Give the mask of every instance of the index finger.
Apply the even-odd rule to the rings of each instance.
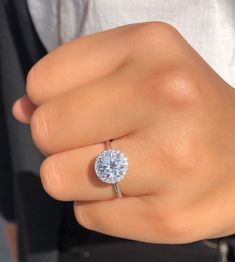
[[[104,77],[113,72],[121,66],[127,55],[127,42],[123,38],[127,27],[119,27],[119,28],[78,38],[56,49],[36,63],[29,73],[27,79],[27,93],[32,102],[36,105],[40,105],[47,100],[68,90],[77,87],[82,84]]]

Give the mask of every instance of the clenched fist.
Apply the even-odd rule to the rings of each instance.
[[[152,22],[124,26],[111,30],[79,38],[60,47],[40,60],[30,71],[27,80],[27,95],[16,102],[13,108],[14,115],[22,122],[30,123],[34,142],[46,158],[41,166],[40,173],[43,185],[48,194],[61,201],[75,201],[74,210],[78,222],[86,228],[111,235],[141,241],[157,243],[185,243],[203,239],[215,238],[235,233],[235,91],[215,73],[174,28],[167,24]],[[118,184],[124,196],[121,200],[116,198],[114,188],[109,184],[101,182],[94,173],[94,162],[97,155],[104,150],[106,140],[112,140],[112,147],[126,153],[129,160],[128,175]]]

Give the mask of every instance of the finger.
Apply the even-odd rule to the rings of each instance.
[[[22,97],[16,101],[15,102],[12,108],[12,112],[15,118],[19,121],[26,124],[29,124],[30,122],[31,117],[33,113],[36,108],[36,106],[29,100],[28,96],[24,96]]]
[[[43,186],[46,192],[55,199],[63,201],[86,200],[96,200],[109,199],[114,197],[115,193],[112,185],[101,182],[94,173],[94,166],[95,156],[104,150],[104,142],[103,144],[99,144],[72,150],[52,155],[45,160],[41,166],[40,170],[40,174]]]
[[[49,195],[58,200],[69,201],[79,200],[80,201],[113,199],[116,195],[113,185],[104,183],[97,178],[94,169],[94,163],[97,156],[100,153],[106,148],[104,142],[99,144],[72,150],[56,154],[49,157],[44,161],[40,169],[40,174],[44,188]],[[123,180],[119,181],[119,186],[122,193],[126,196],[132,196],[148,194],[152,192],[157,192],[162,185],[161,178],[158,176],[156,168],[153,176],[152,169],[148,168],[142,169],[146,161],[142,153],[136,154],[140,151],[134,141],[132,137],[125,137],[111,142],[112,147],[125,153],[129,161],[128,173]]]
[[[132,81],[131,77],[127,77],[128,73],[122,73],[120,72],[91,84],[85,85],[73,90],[67,92],[48,101],[39,107],[35,112],[32,117],[31,125],[33,138],[35,143],[41,151],[48,154],[52,154],[68,150],[79,147],[95,144],[124,136],[130,133],[140,125],[144,125],[147,118],[145,117],[147,113],[139,104],[140,100],[136,98],[135,89],[136,81]]]
[[[117,69],[123,64],[128,52],[128,43],[125,39],[126,35],[127,27],[121,27],[117,29],[82,37],[68,43],[60,47],[40,60],[30,71],[27,78],[27,92],[31,100],[37,105],[38,105],[49,99],[70,89],[77,87],[82,84],[104,77]]]
[[[161,222],[155,214],[155,209],[148,205],[144,197],[126,197],[121,199],[117,199],[95,202],[76,202],[74,206],[75,215],[78,222],[86,228],[105,234],[128,239],[146,242],[161,243],[168,243],[171,241]]]

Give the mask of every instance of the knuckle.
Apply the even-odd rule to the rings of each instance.
[[[170,242],[175,243],[186,243],[192,241],[195,235],[194,228],[192,224],[193,219],[189,219],[186,215],[186,211],[181,208],[173,207],[175,208],[167,208],[165,207],[163,212],[160,213],[159,210],[155,210],[156,214],[155,214],[157,222],[157,231],[159,231],[159,225],[160,225],[162,229],[164,234]]]
[[[31,124],[30,122],[31,127],[31,131],[33,140],[35,144],[41,152],[42,152],[47,155],[49,153],[48,150],[48,124],[45,115],[44,110],[41,105],[41,107],[38,107],[34,112],[31,118]]]
[[[141,47],[147,47],[148,49],[152,47],[156,48],[156,45],[162,44],[166,38],[167,38],[169,42],[169,37],[170,39],[176,35],[180,33],[171,25],[163,22],[152,21],[154,22],[148,22],[137,24],[134,26],[130,27],[128,34],[131,40],[132,40],[133,46],[137,46],[139,49],[139,45],[141,45]]]
[[[144,81],[143,85],[143,89],[145,93],[152,102],[156,105],[162,104],[170,108],[175,108],[173,109],[181,108],[195,104],[199,97],[199,89],[197,86],[195,81],[186,74],[183,70],[177,69],[169,69],[164,72],[158,73],[160,72],[151,73],[147,80]]]
[[[192,222],[186,219],[183,214],[179,213],[175,213],[168,215],[169,216],[163,220],[165,221],[162,221],[162,225],[168,237],[174,241],[176,243],[185,243],[191,240],[189,240],[193,235],[193,229]]]
[[[141,37],[141,39],[145,40],[147,36],[154,36],[157,34],[158,38],[159,36],[159,34],[177,32],[175,28],[171,25],[167,23],[155,21],[151,21],[153,22],[146,22],[138,24],[134,27],[132,27],[133,33],[135,33]]]
[[[49,195],[55,199],[60,200],[64,200],[63,197],[63,184],[61,181],[60,176],[57,171],[57,167],[55,159],[52,157],[47,157],[49,158],[45,159],[41,165],[40,170],[40,175],[42,184],[44,189]]]
[[[162,77],[162,94],[170,104],[178,106],[179,105],[189,104],[195,101],[198,96],[197,88],[195,83],[186,73],[181,70],[176,69],[174,70],[168,71],[165,76]]]
[[[159,227],[165,238],[166,243],[184,243],[189,242],[195,238],[196,238],[193,225],[193,218],[189,219],[188,214],[190,214],[186,208],[181,207],[181,203],[174,201],[174,203],[171,202],[165,203],[164,207],[159,206],[159,200],[146,198],[145,202],[148,207],[145,212],[145,216],[147,215],[146,219],[152,226],[152,230],[157,236],[159,233]]]

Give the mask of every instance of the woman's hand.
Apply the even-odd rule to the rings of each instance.
[[[33,139],[38,148],[47,156],[40,169],[42,183],[48,194],[57,199],[65,201],[75,201],[74,210],[78,222],[87,228],[107,234],[130,239],[158,243],[185,243],[207,238],[215,238],[235,233],[235,99],[234,90],[217,75],[190,46],[175,29],[166,24],[154,22],[126,26],[93,35],[82,37],[60,47],[39,61],[28,74],[27,91],[29,99],[37,106],[36,111],[25,97],[14,105],[14,115],[24,122],[30,121]],[[99,153],[104,150],[104,142],[113,138],[112,147],[124,151],[129,160],[129,170],[127,176],[119,184],[124,198],[116,199],[113,187],[98,180],[94,172],[94,160]]]

